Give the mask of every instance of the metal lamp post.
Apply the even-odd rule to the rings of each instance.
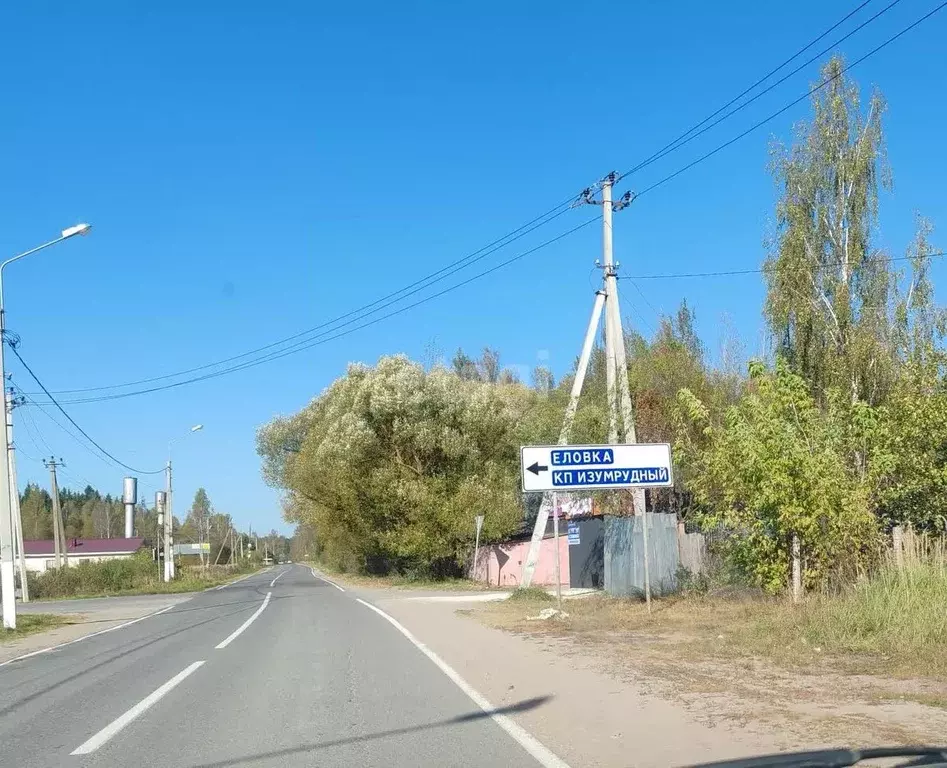
[[[16,626],[16,616],[14,586],[14,555],[10,468],[8,460],[0,461],[0,586],[3,627],[14,630]],[[2,278],[4,268],[13,262],[75,236],[87,234],[91,228],[90,224],[82,223],[63,230],[60,237],[12,257],[0,263],[0,382],[5,382],[5,373],[3,347],[5,327],[5,312],[3,300]]]

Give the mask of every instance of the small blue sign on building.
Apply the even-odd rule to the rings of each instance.
[[[580,534],[580,529],[579,524],[570,522],[567,527],[568,544],[571,546],[579,545],[581,543]]]

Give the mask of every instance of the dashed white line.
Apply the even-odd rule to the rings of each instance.
[[[449,678],[486,714],[545,768],[570,768],[565,762],[509,717],[496,711],[495,707],[484,697],[471,686],[452,668],[394,618],[379,608],[357,597],[357,601],[378,614],[390,623],[427,657]]]
[[[22,660],[50,652],[101,635],[130,626],[144,620],[164,613],[170,610],[180,603],[175,603],[157,611],[145,615],[127,622],[105,629],[62,643],[28,653],[8,660],[0,663],[0,667]]]
[[[275,584],[287,571],[284,570],[270,582],[270,588],[272,588]]]
[[[318,575],[314,568],[311,568],[312,575],[317,579],[327,583],[331,585],[340,591],[345,592],[344,588],[330,580]]]
[[[229,636],[223,641],[216,646],[216,650],[225,648],[254,622],[267,606],[271,596],[272,592],[267,592],[262,604],[248,619]]]
[[[83,755],[93,752],[108,741],[136,718],[156,703],[191,674],[204,664],[204,660],[193,663],[161,686],[141,701],[93,736],[73,751],[71,755]]]

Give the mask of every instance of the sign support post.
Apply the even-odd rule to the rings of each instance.
[[[480,535],[484,520],[484,515],[477,515],[475,518],[476,531],[475,540],[475,547],[474,558],[471,570],[471,576],[475,575],[477,566],[479,550],[479,543]]]
[[[553,493],[553,523],[554,535],[555,565],[554,574],[555,572],[557,599],[557,607],[560,613],[562,610],[562,599],[560,569],[559,525],[560,503],[559,493]]]

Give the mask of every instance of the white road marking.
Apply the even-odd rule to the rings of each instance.
[[[449,678],[486,714],[545,768],[570,768],[567,764],[524,729],[507,716],[498,712],[492,704],[471,686],[453,669],[398,621],[381,609],[357,597],[357,601],[378,614],[390,623],[427,657]]]
[[[148,696],[74,750],[70,755],[82,755],[91,753],[103,745],[135,719],[156,703],[185,679],[206,662],[202,660],[193,663],[161,686]]]
[[[225,648],[244,631],[248,628],[253,621],[255,621],[267,606],[271,596],[272,592],[267,592],[262,604],[248,619],[229,636],[223,641],[216,646],[216,650]]]
[[[43,654],[98,636],[120,629],[130,626],[144,620],[164,613],[170,610],[180,603],[176,603],[164,608],[133,620],[68,641],[19,656],[0,663],[0,667],[22,660]]]
[[[317,574],[314,568],[311,568],[312,575],[317,579],[327,583],[331,585],[340,591],[345,592],[344,588],[328,579],[325,578]]]
[[[275,584],[275,583],[288,571],[284,570],[270,582],[270,588],[272,588]]]
[[[218,586],[212,589],[219,590],[231,586],[240,582],[256,574],[252,573],[244,576],[231,582]]]

